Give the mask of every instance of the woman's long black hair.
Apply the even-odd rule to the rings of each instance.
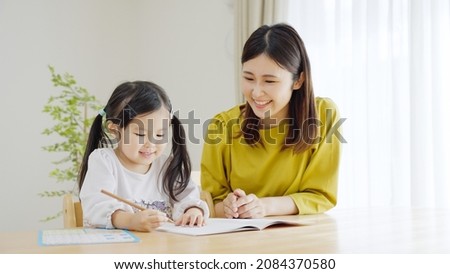
[[[101,112],[96,117],[91,127],[83,159],[80,169],[78,180],[79,190],[81,190],[88,168],[88,160],[89,156],[94,150],[107,144],[112,144],[116,142],[105,132],[103,124],[103,116],[107,117],[104,123],[111,122],[117,125],[121,128],[126,128],[131,121],[137,116],[144,114],[148,114],[158,110],[163,106],[172,114],[172,107],[169,98],[164,90],[159,86],[151,82],[143,81],[136,81],[121,83],[113,92],[107,104]],[[172,137],[172,143],[171,154],[164,166],[163,173],[163,189],[173,200],[177,201],[177,195],[184,191],[188,184],[190,179],[191,169],[191,163],[186,146],[186,135],[183,127],[180,121],[177,117],[171,115]]]
[[[283,148],[293,147],[294,152],[298,153],[306,150],[317,141],[316,137],[318,133],[316,108],[312,82],[310,63],[304,43],[295,29],[287,24],[281,23],[270,26],[264,25],[254,31],[244,45],[241,61],[242,64],[262,54],[266,55],[273,60],[281,67],[292,73],[294,82],[298,80],[302,72],[303,73],[304,81],[302,85],[298,90],[294,90],[289,103],[289,115],[292,121],[289,125],[289,130]],[[241,133],[236,137],[243,136],[248,145],[255,145],[260,143],[259,124],[260,119],[255,114],[247,102],[243,110],[243,115],[244,119]]]

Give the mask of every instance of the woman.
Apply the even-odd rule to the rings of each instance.
[[[336,106],[331,99],[314,97],[310,64],[304,44],[297,32],[291,26],[284,24],[277,24],[272,26],[263,26],[253,32],[245,44],[241,58],[242,68],[242,90],[246,103],[216,115],[209,125],[204,145],[201,166],[201,179],[203,189],[210,192],[214,200],[217,217],[238,218],[259,218],[272,215],[308,214],[324,212],[335,206],[337,199],[338,170],[340,153],[339,114]]]

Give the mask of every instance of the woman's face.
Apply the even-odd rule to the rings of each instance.
[[[242,92],[257,117],[266,121],[271,125],[276,125],[283,119],[288,118],[289,112],[289,104],[293,90],[299,88],[302,84],[294,83],[292,77],[292,73],[281,67],[274,61],[264,54],[262,54],[254,58],[243,63],[242,78]]]

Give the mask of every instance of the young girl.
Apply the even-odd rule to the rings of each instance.
[[[172,107],[168,97],[161,87],[151,82],[138,81],[123,83],[116,88],[104,109],[96,117],[91,128],[79,178],[80,198],[83,210],[84,226],[119,228],[138,231],[151,231],[172,217],[177,225],[202,226],[209,213],[206,203],[199,199],[199,190],[196,184],[190,180],[191,166],[185,143],[185,132],[178,118],[172,115]],[[148,210],[139,211],[100,192],[106,190],[144,207]],[[172,140],[171,155],[166,157],[163,153],[170,137]],[[173,129],[169,138],[169,127]]]
[[[304,44],[297,32],[291,26],[284,24],[278,24],[271,26],[263,26],[253,32],[245,44],[241,58],[242,68],[242,90],[247,104],[237,106],[216,116],[210,124],[204,146],[201,167],[201,177],[203,189],[211,192],[215,205],[216,215],[220,217],[237,218],[258,218],[270,215],[307,214],[323,212],[335,206],[337,197],[337,186],[340,146],[338,129],[340,124],[338,110],[332,100],[314,96],[312,84],[310,64]]]

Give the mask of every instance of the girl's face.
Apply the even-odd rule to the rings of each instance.
[[[269,126],[277,124],[283,119],[288,118],[289,112],[289,104],[293,89],[298,89],[301,85],[300,80],[293,82],[292,77],[292,73],[280,66],[265,54],[262,54],[244,63],[243,62],[242,83],[242,92],[253,111],[258,118],[268,121],[270,117]]]
[[[170,124],[170,116],[169,111],[162,107],[160,109],[149,114],[137,116],[130,122],[126,128],[120,129],[121,139],[115,152],[123,166],[129,170],[138,173],[144,174],[148,171],[153,160],[160,156],[163,152],[168,142],[168,132]]]

